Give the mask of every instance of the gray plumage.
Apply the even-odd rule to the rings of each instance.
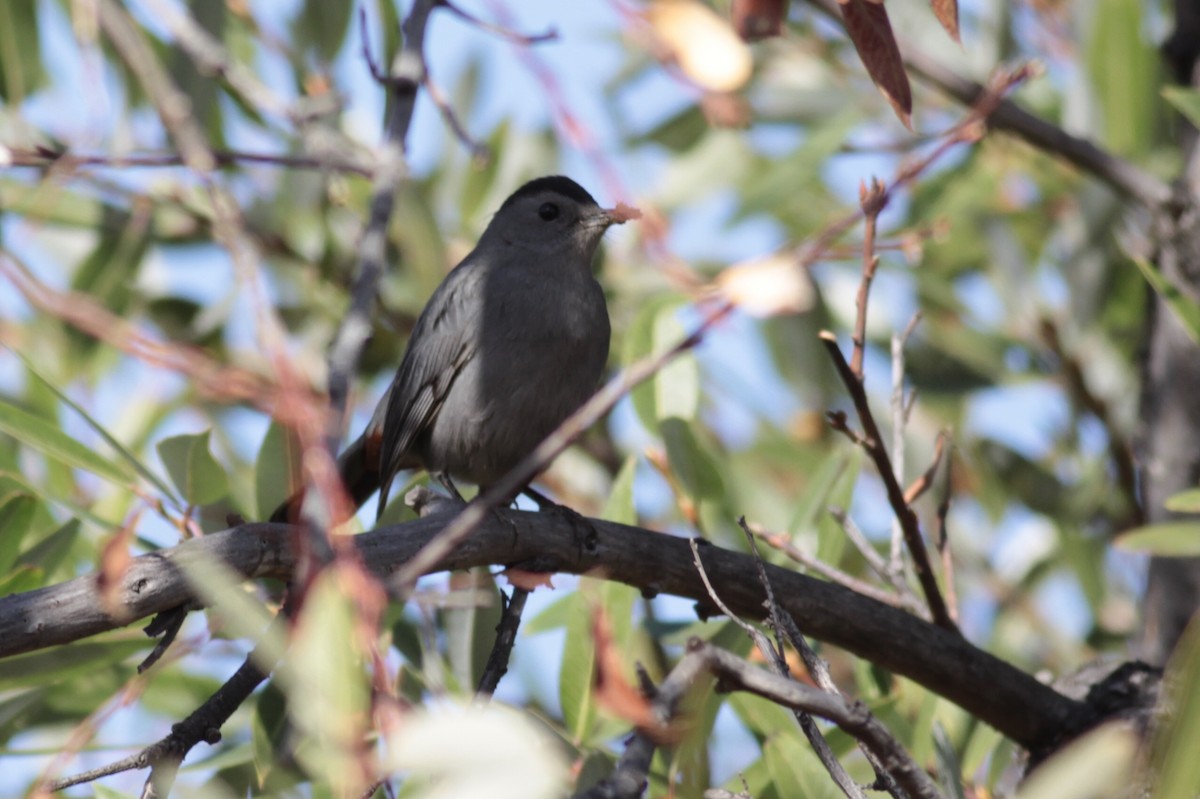
[[[592,262],[606,228],[638,216],[632,209],[601,209],[585,190],[568,178],[553,175],[528,182],[510,196],[496,213],[474,249],[439,284],[417,320],[399,369],[364,432],[338,458],[339,474],[356,508],[380,488],[379,515],[385,510],[392,481],[400,470],[422,467],[444,482],[455,477],[485,487],[505,475],[593,393],[601,377],[610,344],[610,326],[603,292],[592,272]],[[297,521],[304,498],[302,491],[281,505],[271,516],[272,521]]]
[[[555,176],[532,181],[515,192],[496,213],[473,251],[445,277],[418,318],[397,375],[379,405],[366,435],[381,433],[378,467],[380,491],[379,514],[384,510],[392,481],[399,470],[421,466],[437,476],[450,476],[485,487],[503,476],[594,393],[608,356],[610,327],[603,290],[592,274],[592,262],[606,228],[624,218],[599,206],[586,191],[568,178]]]

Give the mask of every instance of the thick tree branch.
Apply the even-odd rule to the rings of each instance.
[[[952,633],[841,587],[772,566],[766,566],[780,606],[797,620],[803,632],[907,677],[944,696],[1024,746],[1036,749],[1051,747],[1068,733],[1080,705]],[[104,612],[94,574],[22,594],[0,598],[0,657],[29,652],[119,628],[132,621],[171,608],[191,597],[177,563],[200,554],[221,559],[247,578],[289,578],[296,564],[294,530],[288,525],[257,523],[183,542],[179,546],[135,558],[125,574],[117,596],[123,624]],[[556,515],[500,510],[490,515],[451,552],[441,556],[427,571],[535,561],[559,572],[605,574],[647,592],[669,593],[709,604],[707,593],[691,562],[687,540],[651,531],[592,519],[586,532]],[[453,515],[439,515],[358,535],[353,540],[366,564],[377,574],[388,575],[402,567],[445,528]],[[762,618],[764,596],[752,557],[712,546],[704,551],[705,569],[733,610],[746,617]]]

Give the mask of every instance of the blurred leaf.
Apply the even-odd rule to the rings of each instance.
[[[209,139],[208,145],[219,150],[225,146],[224,123],[219,102],[221,95],[219,83],[211,75],[201,72],[193,58],[181,48],[172,48],[166,60],[169,74],[175,85],[188,99],[190,113]],[[227,4],[205,0],[189,0],[187,11],[191,23],[218,42],[224,40],[223,29],[228,12]]]
[[[1102,799],[1127,795],[1131,771],[1137,746],[1136,735],[1128,726],[1120,723],[1110,723],[1089,732],[1074,741],[1036,769],[1028,777],[1016,795],[1017,799]]]
[[[22,409],[0,397],[0,430],[47,456],[69,467],[84,469],[123,487],[129,486],[133,481],[133,476],[127,468],[109,460],[77,441],[49,422]]]
[[[1116,547],[1126,552],[1136,552],[1163,557],[1185,557],[1200,556],[1200,521],[1180,521],[1158,523],[1135,528],[1118,536],[1115,540]]]
[[[1143,35],[1143,4],[1138,0],[1099,0],[1090,6],[1092,28],[1087,47],[1087,63],[1097,101],[1103,110],[1102,140],[1112,149],[1121,154],[1135,155],[1144,154],[1155,141],[1155,129],[1158,123],[1159,56],[1155,48]]]
[[[78,519],[71,519],[22,553],[17,560],[17,564],[32,567],[47,575],[54,574],[63,563],[71,548],[75,543],[79,535],[80,523]]]
[[[596,745],[612,732],[613,723],[604,724],[598,713],[594,689],[596,668],[592,621],[594,608],[602,609],[609,619],[615,647],[627,660],[632,648],[634,631],[633,608],[639,594],[636,589],[619,583],[582,578],[579,589],[571,597],[566,628],[567,632],[559,678],[559,698],[568,739],[577,745],[589,746]]]
[[[839,0],[846,30],[857,51],[866,70],[905,127],[912,129],[911,115],[912,101],[911,90],[900,53],[883,3],[870,0]]]
[[[145,653],[151,646],[145,638],[129,638],[128,634],[124,634],[124,638],[68,644],[32,653],[10,657],[0,660],[0,691],[55,684],[71,678],[91,672],[99,665],[118,663],[137,653]]]
[[[1200,305],[1194,302],[1151,262],[1135,256],[1134,261],[1152,288],[1171,309],[1193,342],[1200,344]]]
[[[931,5],[936,16],[951,38],[961,43],[959,31],[959,17],[957,0],[931,0]]]
[[[99,434],[110,447],[142,477],[150,483],[167,498],[173,496],[169,486],[80,405],[38,370],[34,366],[32,362],[23,354],[10,349],[25,365],[27,372],[82,418],[92,430]]]
[[[0,497],[0,575],[6,575],[14,564],[22,541],[30,525],[38,505],[37,499],[30,494],[12,493]]]
[[[37,15],[38,4],[33,0],[5,0],[0,6],[0,95],[11,108],[20,107],[28,95],[43,83],[45,74],[42,63]]]
[[[173,436],[158,443],[157,450],[171,479],[188,504],[192,506],[210,504],[225,496],[228,492],[228,482],[224,469],[213,457],[209,449],[211,430],[199,434]]]
[[[630,394],[634,407],[643,426],[650,430],[656,429],[659,418],[665,418],[658,404],[663,400],[689,416],[694,414],[698,403],[698,369],[692,354],[683,355],[653,377],[633,389]],[[676,315],[682,302],[679,298],[669,295],[659,295],[643,305],[625,335],[622,362],[629,364],[650,356],[676,343],[683,328]],[[674,387],[665,384],[660,390],[660,384],[670,380],[675,375],[684,383]]]
[[[637,459],[632,456],[626,458],[613,482],[603,510],[600,515],[602,519],[622,524],[633,525],[637,524],[637,516],[633,494],[637,463]]]
[[[630,143],[639,145],[649,143],[658,144],[676,153],[683,152],[695,146],[709,129],[709,125],[699,105],[688,105],[683,110],[667,118],[654,127],[632,139]]]
[[[460,595],[465,601],[442,610],[439,614],[445,634],[446,654],[460,690],[466,694],[473,693],[481,678],[496,637],[496,628],[500,621],[502,612],[500,594],[495,580],[486,567],[450,574],[450,596]]]
[[[1167,86],[1162,88],[1162,94],[1165,99],[1189,120],[1193,126],[1200,127],[1200,90],[1191,89],[1174,86]]]
[[[937,776],[945,794],[951,799],[966,799],[963,786],[962,767],[952,742],[944,727],[939,723],[935,722],[933,727],[934,747],[938,762]]]
[[[529,799],[548,799],[564,795],[568,776],[568,764],[559,741],[548,733],[542,724],[521,713],[498,704],[456,704],[447,702],[436,708],[406,714],[405,722],[397,733],[388,737],[388,750],[384,757],[384,768],[389,771],[402,769],[413,775],[405,784],[405,796],[426,799],[495,799],[499,797],[525,797]]]
[[[692,426],[682,419],[673,417],[663,419],[658,426],[665,445],[673,474],[677,477],[693,500],[711,500],[723,504],[727,498],[726,487],[715,457],[696,435]]]
[[[522,634],[533,635],[564,627],[568,624],[569,620],[576,611],[577,607],[573,599],[575,592],[565,594],[551,603],[535,616],[522,624]]]
[[[302,455],[300,443],[292,428],[272,419],[255,461],[255,490],[257,518],[266,520],[278,506],[302,487],[301,459]]]
[[[1200,622],[1195,616],[1186,629],[1171,658],[1162,688],[1169,693],[1161,707],[1170,709],[1155,730],[1152,753],[1153,773],[1156,777],[1154,799],[1193,799],[1200,784],[1200,758],[1196,757],[1195,744],[1200,738]]]
[[[355,4],[348,2],[332,2],[328,0],[304,0],[300,12],[295,19],[292,26],[293,36],[296,42],[304,47],[312,48],[320,59],[327,64],[332,64],[345,42]],[[389,62],[384,60],[381,65],[387,70]]]
[[[1165,508],[1170,511],[1178,513],[1200,513],[1200,488],[1193,488],[1174,495],[1168,498],[1164,504]]]

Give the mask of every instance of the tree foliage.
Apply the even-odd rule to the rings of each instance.
[[[274,4],[8,0],[0,9],[0,207],[0,602],[14,631],[0,669],[1,792],[12,794],[138,752],[210,699],[252,649],[270,679],[183,762],[176,795],[356,796],[383,779],[407,796],[580,794],[643,755],[649,795],[835,796],[842,792],[801,729],[816,730],[855,783],[872,785],[879,732],[823,704],[829,723],[796,718],[812,683],[860,702],[918,769],[882,768],[909,791],[950,797],[1016,791],[1021,747],[1052,758],[1019,788],[1023,797],[1121,796],[1139,767],[1161,798],[1195,794],[1200,640],[1194,624],[1176,649],[1168,715],[1143,742],[1127,727],[1103,725],[1053,753],[1089,725],[1064,716],[1138,639],[1144,553],[1195,555],[1194,493],[1148,508],[1144,493],[1145,356],[1155,306],[1200,341],[1196,293],[1167,261],[1161,220],[1200,108],[1195,90],[1172,87],[1150,33],[1169,11],[1164,3],[873,2],[721,3],[663,0],[641,8],[490,3],[475,15],[435,2],[406,170],[386,158],[405,90],[400,23],[410,11],[382,0],[363,5],[309,0],[281,12]],[[370,334],[357,360],[344,428],[356,436],[393,373],[419,309],[506,196],[527,177],[568,171],[599,196],[640,206],[644,221],[610,237],[599,267],[613,322],[611,374],[660,358],[649,376],[557,460],[538,483],[583,516],[646,529],[642,566],[603,553],[630,528],[551,521],[581,551],[554,555],[564,574],[541,586],[535,558],[498,557],[425,578],[404,602],[388,602],[378,563],[356,561],[346,535],[370,528],[371,511],[335,529],[333,562],[293,584],[288,624],[271,623],[308,540],[254,527],[301,483],[320,485],[321,444],[341,409],[324,395],[345,364],[326,360],[344,318],[358,313],[368,220],[386,193],[386,270],[369,299]],[[103,633],[51,647],[37,639],[51,619],[11,614],[64,587]],[[132,622],[171,605],[177,589],[201,604],[159,662],[138,673],[153,645]],[[849,605],[802,582],[766,610],[753,560],[751,541],[766,562],[859,594]],[[487,707],[468,703],[496,654],[497,624],[521,620],[508,602],[526,605],[508,673]],[[1026,712],[1062,735],[1046,741],[986,709],[991,693],[1046,701]],[[789,612],[829,667],[826,682],[794,636],[782,667],[796,682],[765,682]],[[415,536],[435,529],[397,500],[382,518]],[[102,795],[135,795],[144,773],[102,780]],[[724,597],[746,622],[777,614],[757,639],[719,607]],[[708,547],[658,546],[656,534],[707,539]],[[231,558],[239,534],[267,554]],[[1196,199],[1185,187],[1174,195],[1185,220]],[[480,548],[504,538],[489,516]],[[704,563],[728,581],[698,582]],[[1059,679],[1046,694],[1029,675]]]

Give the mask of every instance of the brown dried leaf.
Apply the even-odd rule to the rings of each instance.
[[[593,611],[592,632],[595,648],[594,694],[598,705],[616,717],[625,720],[642,729],[654,730],[660,727],[648,699],[625,678],[620,654],[613,639],[611,625],[605,612],[599,606]]]
[[[959,27],[958,6],[957,0],[931,0],[931,6],[936,17],[954,41],[961,44]]]
[[[132,561],[130,546],[135,528],[140,517],[140,512],[136,512],[131,518],[128,523],[114,534],[103,546],[97,576],[97,588],[103,608],[112,618],[121,621],[131,618],[131,611],[123,604],[123,579]]]
[[[782,25],[787,14],[788,0],[733,0],[731,7],[731,19],[734,28],[744,41],[754,41],[781,35]]]
[[[904,125],[911,130],[912,95],[910,86],[899,50],[885,7],[881,1],[863,0],[839,0],[847,32],[871,78],[891,105]]]

